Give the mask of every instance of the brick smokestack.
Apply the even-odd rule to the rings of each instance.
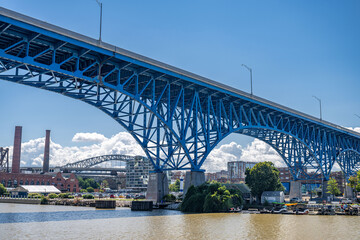
[[[13,151],[12,169],[12,173],[19,173],[20,171],[20,165],[21,147],[22,129],[22,127],[20,126],[16,126],[15,129],[15,133]]]
[[[50,149],[49,151],[50,143],[50,130],[46,130],[45,147],[44,154],[43,167],[43,171],[44,173],[49,172],[49,155]]]

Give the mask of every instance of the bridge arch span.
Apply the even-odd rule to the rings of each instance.
[[[259,134],[255,137],[266,141],[281,152],[286,159],[294,146],[302,151],[307,165],[315,162],[322,173],[327,177],[336,159],[336,153],[345,146],[360,151],[360,135],[355,132],[239,90],[117,47],[5,9],[0,7],[0,79],[52,91],[86,102],[100,109],[122,125],[136,140],[141,146],[157,172],[168,170],[183,170],[202,171],[201,167],[211,150],[226,136],[237,131],[245,134]],[[283,139],[290,138],[294,144],[281,145],[284,143],[263,138],[264,128],[270,128],[266,132],[272,136],[277,134]],[[258,129],[253,133],[245,128]]]
[[[358,170],[359,172],[360,168],[360,152],[355,149],[348,148],[341,151],[338,155],[336,161],[339,165],[342,171],[344,172],[346,180],[348,180],[350,176],[355,175]]]
[[[291,173],[295,181],[296,180],[302,179],[321,178],[325,175],[318,160],[316,156],[310,147],[303,140],[291,133],[287,132],[277,129],[273,129],[268,127],[262,126],[247,126],[245,127],[237,128],[225,135],[224,135],[222,140],[232,133],[236,133],[252,137],[260,140],[266,143],[274,149],[288,166]],[[221,142],[219,141],[212,145],[211,151]],[[313,172],[310,176],[306,169],[313,169]],[[282,144],[277,143],[280,141]]]

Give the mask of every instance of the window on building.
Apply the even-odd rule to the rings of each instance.
[[[30,185],[34,185],[34,180],[31,180],[31,181]]]

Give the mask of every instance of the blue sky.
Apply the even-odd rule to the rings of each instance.
[[[360,119],[353,114],[360,114],[360,1],[249,1],[117,1],[103,0],[103,41],[212,79],[248,92],[250,91],[249,72],[240,65],[244,63],[253,68],[253,88],[256,95],[314,116],[319,116],[319,104],[311,95],[317,95],[323,101],[323,119],[345,127],[360,127]],[[46,129],[52,129],[52,140],[65,146],[80,145],[84,143],[72,141],[74,134],[84,132],[95,132],[110,137],[124,130],[111,118],[89,105],[57,94],[0,80],[0,146],[8,146],[13,144],[14,128],[17,124],[23,126],[23,141],[43,137]],[[80,33],[98,39],[99,25],[99,8],[95,0],[58,1],[38,0],[3,0],[1,6]],[[233,141],[244,146],[253,140],[247,137],[234,135],[224,140],[223,144]]]

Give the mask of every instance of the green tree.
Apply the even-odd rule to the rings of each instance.
[[[87,192],[94,192],[94,188],[92,187],[88,187],[86,188]]]
[[[55,193],[50,193],[48,196],[48,198],[52,199],[57,198],[58,198],[58,195]]]
[[[85,199],[94,199],[94,196],[90,194],[86,194],[82,196],[84,200]]]
[[[83,189],[88,189],[86,188],[91,187],[95,189],[96,189],[100,188],[100,184],[93,179],[91,178],[83,179],[82,177],[78,177],[79,185],[80,188]]]
[[[103,180],[100,186],[100,187],[102,190],[109,187],[109,184],[107,180]]]
[[[0,195],[5,195],[3,194],[7,193],[7,191],[3,184],[0,184]]]
[[[170,192],[179,192],[180,190],[180,181],[181,180],[177,179],[174,184],[170,184],[169,189]]]
[[[261,196],[264,191],[284,191],[285,189],[281,183],[279,176],[279,172],[274,166],[273,162],[260,162],[255,165],[252,169],[247,168],[245,173],[246,175],[245,182],[250,188],[253,195],[257,197],[257,200],[260,200]]]
[[[338,184],[336,180],[337,179],[331,178],[330,179],[328,182],[327,191],[328,189],[327,193],[329,193],[335,196],[340,195],[341,193],[338,187]]]
[[[93,179],[91,178],[89,178],[85,180],[86,184],[91,187],[95,189],[96,189],[100,188],[100,184]]]
[[[356,192],[360,192],[360,169],[357,173],[356,180],[357,178],[356,187],[355,185],[355,190]]]
[[[165,202],[175,202],[176,200],[176,196],[175,196],[172,194],[168,194],[164,196],[163,199]]]
[[[210,183],[208,182],[196,187],[191,186],[188,190],[181,205],[181,211],[186,212],[196,212],[200,213],[205,212],[220,212],[229,210],[232,207],[240,207],[242,203],[241,192],[234,190],[229,190],[221,184],[214,181]]]

